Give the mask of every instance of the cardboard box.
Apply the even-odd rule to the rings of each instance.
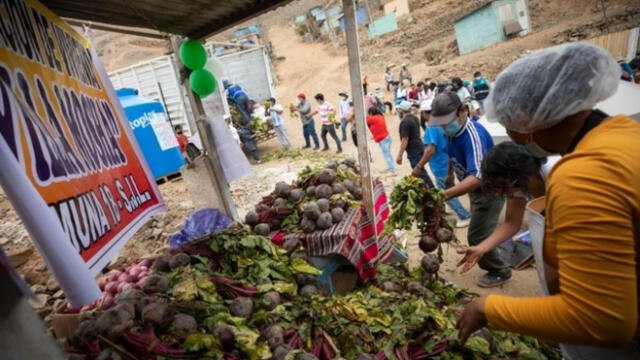
[[[51,316],[51,322],[54,334],[56,338],[65,338],[73,336],[80,323],[80,313],[65,313],[63,312],[67,305],[66,300],[58,309],[54,309],[54,312]]]

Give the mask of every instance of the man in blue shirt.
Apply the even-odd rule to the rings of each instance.
[[[251,114],[254,110],[250,108],[249,102],[249,98],[247,94],[239,85],[231,84],[225,79],[223,82],[226,92],[227,97],[230,103],[233,104],[240,115],[242,119],[241,125],[245,125],[251,123],[252,119]]]
[[[456,94],[448,91],[444,91],[435,96],[432,105],[432,112],[428,125],[441,127],[448,140],[447,146],[451,164],[448,177],[450,177],[449,183],[453,182],[453,171],[460,182],[445,190],[448,200],[465,194],[469,195],[471,206],[471,215],[468,233],[468,242],[470,246],[477,245],[490,235],[498,222],[498,218],[504,204],[504,199],[482,191],[480,186],[482,175],[480,171],[482,161],[485,155],[493,146],[493,141],[487,130],[477,122],[470,121],[468,114],[468,107],[464,106]],[[511,271],[508,263],[504,258],[500,248],[496,248],[482,257],[478,263],[481,268],[488,272],[478,280],[478,285],[482,287],[490,287],[497,286],[511,279]]]
[[[439,126],[425,126],[430,119],[432,99],[422,101],[420,108],[421,118],[421,124],[425,132],[424,134],[423,141],[425,148],[423,156],[412,175],[417,176],[417,169],[421,168],[428,162],[432,173],[436,179],[437,187],[444,189],[449,167],[449,157],[447,151],[447,139]],[[446,202],[453,210],[457,215],[459,219],[456,223],[456,227],[460,228],[467,227],[470,221],[470,213],[464,207],[458,198],[452,198]]]
[[[279,104],[277,104],[275,98],[272,97],[268,100],[271,104],[268,111],[270,117],[276,134],[279,141],[285,149],[289,149],[291,146],[288,136],[287,130],[284,124],[284,120],[282,115],[284,111],[283,107]]]

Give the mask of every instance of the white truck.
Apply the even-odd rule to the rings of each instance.
[[[185,88],[180,83],[176,56],[172,55],[166,55],[142,62],[123,68],[109,72],[109,76],[115,89],[124,88],[130,88],[137,89],[140,95],[156,100],[164,104],[168,113],[172,125],[181,125],[199,147],[198,137],[194,136],[197,130]],[[262,102],[274,95],[275,79],[273,75],[271,61],[264,46],[257,46],[229,53],[216,57],[223,64],[224,74],[223,79],[217,79],[219,83],[218,90],[203,101],[206,112],[211,115],[229,114],[228,106],[222,85],[222,80],[226,80],[239,85],[249,94],[250,98],[258,102]],[[205,48],[211,56],[215,56],[214,44],[206,43]]]

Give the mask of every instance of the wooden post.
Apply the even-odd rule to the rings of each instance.
[[[206,120],[205,112],[200,98],[194,95],[190,88],[188,79],[184,79],[183,85],[187,93],[194,117],[195,117],[199,135],[204,149],[204,155],[207,159],[208,164],[207,169],[214,189],[216,189],[216,193],[212,194],[203,194],[203,196],[215,196],[225,207],[219,210],[223,211],[226,215],[235,220],[239,220],[238,214],[221,166],[218,155],[209,124]],[[171,43],[174,54],[178,54],[178,50],[181,40],[178,36],[171,36]],[[178,72],[183,73],[184,65],[178,61]]]
[[[359,164],[361,169],[361,179],[363,191],[363,204],[367,213],[373,225],[374,231],[376,231],[376,223],[373,200],[373,183],[371,173],[367,140],[367,127],[365,123],[365,116],[364,95],[362,83],[361,67],[359,51],[358,34],[356,19],[356,11],[355,0],[343,0],[343,7],[347,48],[351,87],[353,98],[356,126]],[[374,234],[377,242],[377,233]]]

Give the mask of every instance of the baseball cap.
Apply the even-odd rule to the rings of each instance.
[[[411,109],[412,103],[408,101],[404,100],[406,101],[402,101],[398,106],[397,104],[397,109],[399,109],[403,111],[410,111]]]
[[[420,108],[420,112],[425,111],[429,112],[432,110],[432,106],[433,98],[431,98],[429,99],[425,100],[421,103]]]
[[[299,98],[306,99],[306,95],[304,93],[300,93],[296,96]]]
[[[343,96],[348,96],[348,95],[347,91],[342,91],[337,94],[340,96],[345,95]]]
[[[435,96],[431,105],[431,116],[429,120],[429,125],[436,126],[444,125],[449,123],[457,116],[457,111],[462,104],[457,94],[449,91],[444,91]]]

